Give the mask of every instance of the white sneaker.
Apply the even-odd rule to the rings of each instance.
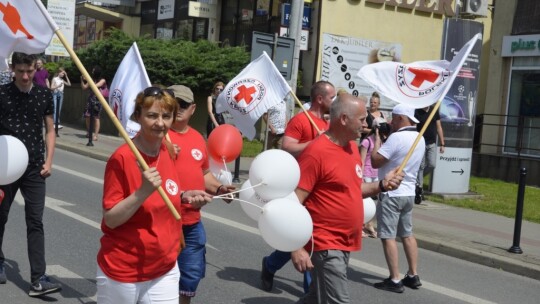
[[[58,129],[62,129],[64,127],[62,125],[58,124]]]

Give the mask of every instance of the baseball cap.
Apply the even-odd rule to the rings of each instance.
[[[167,88],[170,89],[174,92],[176,98],[178,98],[188,103],[193,103],[194,101],[194,97],[193,93],[191,89],[183,85],[173,85]]]
[[[409,106],[403,104],[399,104],[395,106],[392,111],[392,114],[398,115],[402,115],[406,116],[410,119],[415,123],[419,123],[419,121],[415,118],[414,113],[415,113],[415,109]]]

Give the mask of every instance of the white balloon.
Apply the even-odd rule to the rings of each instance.
[[[219,174],[215,177],[224,185],[231,185],[232,183],[232,176],[231,172],[225,171],[226,170],[221,170]]]
[[[23,174],[28,166],[28,152],[24,144],[18,138],[8,135],[0,136],[0,185],[8,185],[18,180]]]
[[[269,201],[262,200],[255,192],[253,188],[249,188],[251,187],[249,180],[244,182],[241,188],[241,192],[239,192],[239,199],[250,202],[251,204],[241,201],[240,202],[243,211],[251,218],[257,222],[262,212],[262,207]]]
[[[264,240],[272,247],[281,251],[288,252],[294,251],[301,248],[310,240],[313,230],[313,225],[311,217],[309,213],[305,207],[299,203],[285,198],[281,198],[272,200],[264,205],[263,209],[258,221],[259,230]]]
[[[372,198],[363,198],[364,216],[364,224],[365,224],[372,220],[376,213],[376,205]]]
[[[286,199],[287,199],[300,203],[299,199],[298,198],[298,197],[294,191],[292,192],[283,198]]]
[[[263,199],[270,200],[283,197],[291,193],[297,187],[300,177],[300,168],[295,158],[287,152],[277,149],[271,149],[263,152],[254,159],[249,170],[249,179],[252,185],[263,183],[254,189]]]

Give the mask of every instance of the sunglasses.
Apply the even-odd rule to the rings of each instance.
[[[162,89],[158,87],[147,87],[143,92],[144,96],[146,97],[155,96],[159,94],[164,95],[162,94],[166,93],[174,98],[175,96],[174,92],[170,89]]]
[[[217,88],[214,90],[221,92],[223,91],[223,88]]]
[[[176,98],[177,102],[178,102],[179,106],[181,109],[185,109],[189,108],[192,104],[192,103],[187,102],[179,98]]]

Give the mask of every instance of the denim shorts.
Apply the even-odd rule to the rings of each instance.
[[[181,275],[180,277],[179,290],[181,295],[190,297],[194,297],[198,286],[201,279],[205,277],[206,263],[205,257],[206,251],[205,245],[206,243],[206,236],[203,224],[200,220],[199,222],[193,225],[183,226],[183,230],[186,246],[179,255],[177,260]]]
[[[381,193],[379,196],[379,201],[376,212],[377,220],[377,227],[378,237],[382,239],[393,239],[397,237],[409,237],[412,233],[412,212],[414,204],[414,196],[391,197],[386,193]]]

